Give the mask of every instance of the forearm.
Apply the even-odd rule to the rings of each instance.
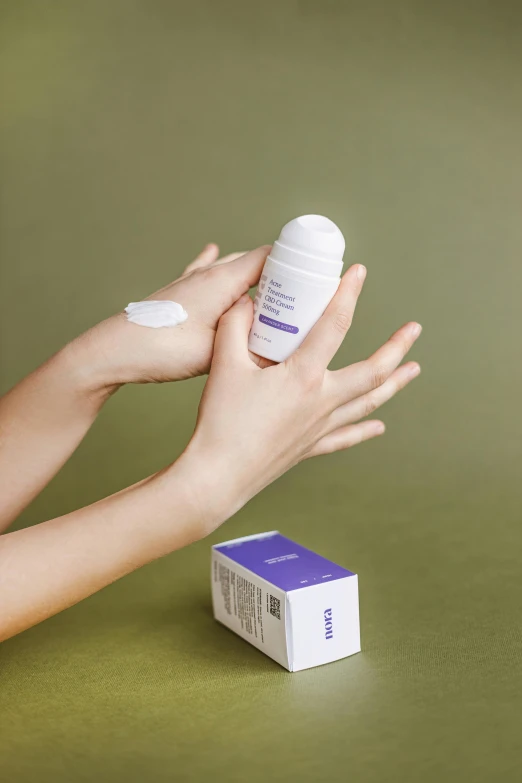
[[[96,376],[96,369],[88,357],[89,347],[80,341],[75,341],[57,354],[23,380],[0,400],[0,477],[2,488],[0,500],[0,532],[5,529],[48,483],[75,450],[92,424],[104,402],[114,389],[106,386]]]
[[[217,513],[226,515],[221,504],[206,495],[206,510],[200,509],[197,491],[193,489],[198,466],[188,466],[184,457],[164,471],[103,500],[59,518],[25,529],[0,536],[0,640],[5,639],[67,608],[148,562],[165,555],[200,538],[217,522],[210,515]]]

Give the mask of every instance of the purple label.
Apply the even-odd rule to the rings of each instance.
[[[277,329],[295,334],[297,334],[299,331],[298,327],[275,320],[264,315],[260,313],[259,318],[260,322]]]
[[[214,548],[235,562],[287,592],[293,590],[326,582],[353,576],[353,573],[285,537],[278,533],[267,536],[215,546]],[[327,633],[332,629],[328,626]]]

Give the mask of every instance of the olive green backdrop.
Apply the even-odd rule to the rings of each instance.
[[[349,260],[366,263],[370,274],[354,327],[337,360],[344,362],[364,357],[406,319],[419,319],[425,332],[413,355],[424,365],[422,378],[383,411],[389,434],[378,442],[300,466],[261,494],[211,538],[138,572],[0,647],[0,776],[7,781],[307,781],[513,781],[521,779],[521,513],[520,343],[522,156],[522,6],[516,2],[273,0],[27,2],[12,0],[1,8],[1,255],[2,387],[6,389],[87,326],[173,279],[208,240],[217,241],[226,253],[274,240],[284,221],[314,211],[332,217],[346,233]],[[293,676],[212,621],[209,599],[209,545],[214,541],[275,528],[360,573],[363,652],[352,658]],[[204,380],[174,385],[126,388],[112,399],[74,457],[19,522],[26,526],[89,503],[158,469],[179,454],[191,433]]]

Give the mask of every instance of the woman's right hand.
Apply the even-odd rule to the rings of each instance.
[[[198,470],[204,533],[210,532],[263,488],[303,459],[348,448],[383,433],[385,425],[379,420],[362,420],[378,408],[419,374],[421,368],[414,361],[398,366],[421,333],[420,324],[408,322],[367,360],[333,371],[327,369],[350,326],[366,273],[364,266],[354,265],[347,271],[336,294],[324,314],[295,353],[285,362],[261,369],[249,354],[247,340],[253,317],[253,302],[246,294],[221,317],[216,338],[211,369],[201,402],[195,433],[184,455]]]

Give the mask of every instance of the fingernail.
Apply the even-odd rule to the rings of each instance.
[[[376,425],[375,430],[377,434],[383,434],[385,431],[385,426],[383,422],[377,422]]]
[[[367,270],[365,266],[361,264],[358,264],[356,274],[358,279],[362,281],[363,280],[365,279],[367,272]]]
[[[238,304],[245,304],[251,300],[250,296],[246,293],[245,292],[238,300]]]
[[[410,368],[410,372],[409,373],[411,377],[415,377],[420,374],[421,370],[421,369],[420,365],[416,364]]]
[[[411,331],[412,335],[415,339],[418,338],[422,331],[422,326],[418,323],[414,323],[411,327]]]

